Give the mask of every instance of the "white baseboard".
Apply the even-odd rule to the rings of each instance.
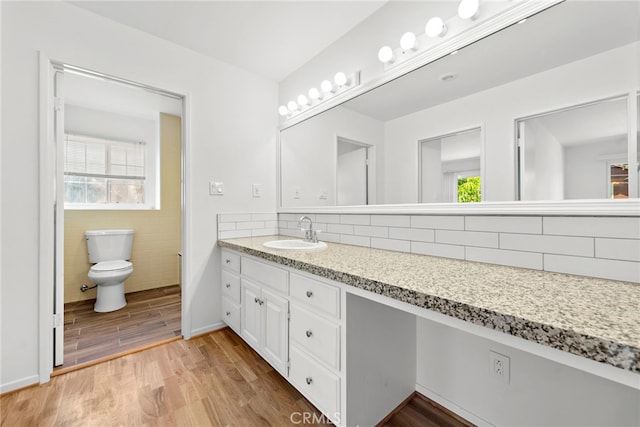
[[[479,427],[491,427],[495,425],[480,417],[468,411],[443,397],[435,392],[420,384],[416,383],[416,391],[454,413]]]
[[[28,377],[7,383],[3,384],[0,384],[0,394],[2,394],[39,383],[39,375],[33,375]]]
[[[218,330],[223,328],[227,326],[224,322],[216,322],[216,323],[202,327],[192,330],[189,336],[184,336],[185,339],[189,339],[192,337],[204,334]]]

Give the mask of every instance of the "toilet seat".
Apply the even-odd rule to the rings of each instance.
[[[121,260],[117,260],[113,261],[106,261],[100,262],[92,266],[90,270],[94,272],[103,272],[116,271],[120,271],[128,269],[132,267],[132,263],[127,261]]]

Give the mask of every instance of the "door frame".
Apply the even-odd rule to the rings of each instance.
[[[335,141],[334,148],[333,170],[334,192],[335,196],[334,204],[337,205],[338,191],[337,173],[338,171],[338,147],[341,141],[342,142],[366,148],[366,186],[365,205],[376,204],[376,146],[372,144],[367,143],[345,136],[341,133],[337,133],[333,136]]]
[[[52,316],[56,300],[54,290],[56,255],[56,233],[61,231],[55,217],[54,209],[63,193],[56,191],[56,163],[59,159],[55,142],[54,91],[54,66],[65,62],[53,60],[45,53],[39,50],[39,254],[39,299],[38,304],[39,352],[38,356],[39,380],[41,384],[49,381],[54,367],[54,323],[56,317]],[[182,269],[180,281],[182,285],[181,310],[181,326],[182,336],[186,339],[191,338],[191,322],[189,317],[190,277],[190,237],[191,222],[187,212],[190,201],[188,171],[190,167],[189,155],[190,149],[190,94],[164,89],[104,74],[107,78],[179,97],[182,102],[181,135],[181,237]],[[64,256],[63,251],[58,251],[59,258]],[[91,68],[77,67],[83,71]]]

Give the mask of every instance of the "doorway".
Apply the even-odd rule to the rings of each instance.
[[[65,64],[51,62],[54,145],[53,154],[55,191],[54,196],[54,312],[53,367],[66,368],[121,354],[168,338],[181,336],[182,305],[180,288],[184,222],[183,217],[184,100],[181,95]],[[90,268],[85,230],[130,229],[135,232],[131,259],[133,273],[125,281],[126,308],[108,313],[97,313],[92,310],[96,295],[95,283],[89,282],[87,275]]]
[[[351,205],[367,205],[372,203],[370,195],[370,185],[372,146],[367,144],[339,136],[337,136],[336,184],[336,204],[340,206]]]

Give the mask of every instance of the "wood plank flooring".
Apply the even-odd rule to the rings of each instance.
[[[95,299],[65,304],[64,323],[64,365],[56,369],[66,369],[81,364],[126,352],[158,342],[181,336],[181,294],[179,285],[170,286],[126,294],[127,306],[117,311],[106,313],[96,313],[93,309]]]
[[[398,408],[376,427],[402,427],[409,426],[432,427],[470,427],[474,425],[422,395],[416,392],[405,403]]]
[[[294,388],[238,336],[226,328],[185,342],[183,339],[53,377],[50,382],[0,396],[0,425],[9,427],[36,426],[200,426],[283,426],[298,425],[306,413],[307,425],[323,425],[321,414]],[[458,424],[451,422],[452,415],[423,397],[414,395],[405,406],[386,420],[385,426],[470,426],[466,423]]]

